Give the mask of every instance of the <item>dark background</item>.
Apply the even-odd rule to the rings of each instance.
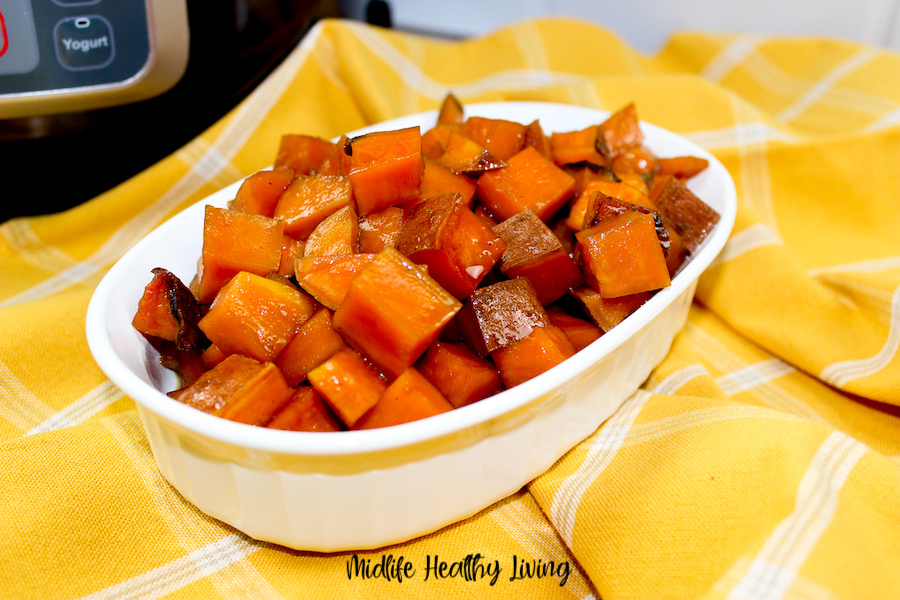
[[[207,2],[187,1],[190,33],[190,57],[185,75],[175,87],[158,97],[132,104],[83,112],[0,120],[0,173],[5,184],[0,199],[0,223],[17,216],[51,214],[79,205],[133,176],[189,142],[235,106],[280,63],[318,19],[348,16],[337,0],[243,0]],[[391,26],[388,3],[377,0],[353,8],[372,24]]]

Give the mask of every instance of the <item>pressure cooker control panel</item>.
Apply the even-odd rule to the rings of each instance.
[[[168,89],[180,79],[187,65],[189,36],[185,0],[0,0],[0,119],[75,111],[130,102],[150,97]]]

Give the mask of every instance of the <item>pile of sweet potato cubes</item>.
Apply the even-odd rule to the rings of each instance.
[[[159,351],[163,364],[177,372],[184,387],[169,393],[173,399],[214,415],[252,425],[299,431],[335,431],[384,427],[421,419],[482,400],[541,374],[600,337],[667,285],[718,220],[718,214],[688,189],[684,181],[707,168],[707,160],[689,156],[659,158],[645,147],[634,104],[581,131],[544,133],[538,120],[530,124],[466,115],[462,104],[448,94],[432,129],[406,128],[331,141],[296,133],[282,136],[273,168],[246,177],[228,208],[205,207],[202,254],[196,278],[188,285],[159,267],[143,293],[133,324]]]

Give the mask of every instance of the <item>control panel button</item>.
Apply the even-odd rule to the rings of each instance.
[[[9,75],[29,73],[37,67],[40,58],[33,14],[30,0],[0,0],[0,75]]]
[[[58,22],[54,29],[54,37],[57,57],[61,65],[68,69],[73,70],[97,69],[105,67],[111,63],[115,53],[112,27],[106,19],[100,16],[78,16],[66,18]]]

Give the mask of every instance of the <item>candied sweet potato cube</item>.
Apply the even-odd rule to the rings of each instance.
[[[402,372],[387,388],[382,394],[377,404],[356,422],[353,429],[370,429],[407,423],[450,411],[453,407],[434,386],[412,366]]]
[[[332,310],[336,310],[343,301],[349,289],[352,279],[374,258],[374,254],[345,254],[325,256],[305,256],[297,259],[295,267],[295,276],[300,287],[314,298],[321,304]]]
[[[268,170],[259,171],[250,175],[244,179],[229,206],[232,209],[269,217],[273,217],[276,206],[280,198],[293,179],[294,171],[288,168],[276,168]]]
[[[285,382],[278,368],[270,362],[261,362],[245,356],[235,354],[227,357],[200,377],[176,396],[178,401],[213,415],[235,421],[252,425],[264,425],[291,396],[293,391]]]
[[[575,186],[574,191],[575,195],[580,195],[587,187],[591,183],[595,181],[620,182],[621,178],[610,168],[606,166],[595,165],[590,163],[582,162],[564,166],[563,169],[572,176],[575,181]]]
[[[676,157],[657,158],[657,175],[671,175],[682,180],[687,180],[699,174],[708,168],[709,162],[706,158],[691,156],[680,156]]]
[[[600,126],[606,146],[611,156],[614,157],[640,145],[643,143],[643,134],[640,128],[635,103],[629,103],[610,115]]]
[[[633,147],[619,153],[613,157],[611,165],[614,171],[620,175],[625,173],[643,175],[651,175],[657,172],[658,166],[658,159],[649,148],[641,144]]]
[[[474,141],[500,160],[506,161],[525,147],[526,131],[526,126],[515,121],[477,116],[471,116],[466,119],[463,130],[463,135]]]
[[[467,137],[460,132],[451,129],[439,155],[434,157],[436,161],[453,172],[475,176],[496,169],[506,166],[506,162],[495,156],[476,142]]]
[[[347,136],[342,134],[338,141],[334,145],[332,152],[325,158],[314,172],[324,175],[339,176],[346,176],[350,173],[351,158],[346,152]]]
[[[351,157],[349,178],[354,191],[359,214],[364,215],[381,210],[386,207],[414,200],[418,197],[420,188],[422,167],[422,151],[420,129],[417,126],[390,131],[369,133],[347,141]]]
[[[281,260],[284,226],[282,221],[260,215],[207,206],[205,210],[202,249],[197,296],[201,303],[209,303],[224,284],[241,270],[264,276],[278,269]]]
[[[571,204],[569,216],[566,221],[568,227],[574,231],[579,231],[590,226],[585,224],[586,214],[598,192],[608,197],[622,200],[629,203],[649,208],[654,208],[648,196],[644,189],[640,189],[629,183],[622,181],[613,182],[600,180],[596,180],[588,183],[583,190]]]
[[[525,146],[532,146],[541,154],[549,160],[553,161],[552,149],[550,137],[545,134],[539,120],[534,120],[525,128]]]
[[[319,223],[307,239],[304,250],[304,257],[316,257],[353,254],[359,251],[359,221],[357,215],[352,206],[348,205],[335,212]]]
[[[333,149],[333,143],[320,137],[304,134],[286,134],[281,137],[274,164],[275,167],[287,167],[300,174],[306,174],[315,169],[329,156]]]
[[[585,212],[582,229],[587,229],[627,212],[636,212],[651,215],[653,219],[659,241],[665,256],[668,255],[670,244],[669,230],[665,225],[659,212],[642,204],[632,202],[607,195],[602,192],[597,192],[591,197]]]
[[[295,274],[295,263],[297,259],[303,256],[305,245],[304,241],[295,239],[289,236],[283,236],[281,259],[276,273],[285,277],[293,277]]]
[[[284,222],[284,230],[286,234],[300,240],[305,240],[324,219],[341,209],[353,205],[353,195],[349,178],[344,176],[337,176],[314,173],[309,175],[299,176],[288,185],[278,202],[273,215]]]
[[[600,293],[593,289],[585,286],[572,291],[572,296],[578,301],[592,321],[605,333],[621,322],[651,298],[651,293],[643,292],[612,298],[604,298]]]
[[[465,121],[463,104],[452,93],[448,93],[445,97],[438,112],[437,123],[442,125],[449,124],[461,124]]]
[[[490,361],[480,357],[466,345],[461,343],[448,343],[437,341],[429,348],[420,362],[416,365],[421,374],[432,383],[455,408],[467,405],[490,396],[502,390],[503,384],[495,365]]]
[[[448,144],[451,133],[462,133],[462,123],[437,123],[435,126],[425,131],[422,135],[421,141],[423,157],[427,157],[433,160],[439,160],[443,154]]]
[[[549,321],[544,308],[540,303],[532,284],[525,278],[509,279],[479,288],[468,298],[458,315],[457,322],[461,336],[480,356],[485,357],[498,349],[506,346],[528,335],[534,328],[548,325]]]
[[[504,220],[526,209],[532,209],[545,223],[561,208],[572,195],[574,188],[574,179],[570,175],[548,160],[530,145],[509,159],[507,166],[484,174],[478,179],[477,190],[478,198],[488,207],[496,218]]]
[[[495,350],[491,355],[507,388],[511,388],[531,379],[557,365],[576,353],[574,348],[562,329],[549,323],[548,325],[534,328],[528,335],[505,347]]]
[[[506,246],[502,239],[469,209],[458,193],[449,193],[423,200],[413,208],[401,228],[397,243],[397,249],[414,262],[427,265],[429,274],[445,289],[457,298],[462,299],[470,295],[502,255]]]
[[[555,132],[550,135],[551,156],[554,163],[560,166],[582,163],[587,163],[599,166],[609,166],[608,157],[603,154],[601,149],[605,147],[605,143],[602,139],[602,133],[599,125],[593,125],[577,131],[561,132]]]
[[[346,345],[340,335],[332,327],[332,313],[329,309],[322,307],[317,310],[299,329],[273,361],[281,370],[288,384],[295,387],[305,380],[309,371],[319,365],[345,347]]]
[[[319,365],[309,371],[307,376],[312,386],[330,406],[346,426],[351,427],[371,408],[377,404],[388,384],[378,371],[357,352],[349,348],[343,348]]]
[[[198,324],[210,340],[227,354],[241,354],[263,361],[270,361],[276,356],[317,308],[316,302],[306,294],[292,285],[246,272],[240,272],[220,291],[207,313]]]
[[[417,265],[394,248],[385,248],[353,279],[346,297],[333,316],[333,326],[345,339],[390,376],[395,377],[415,362],[437,337],[442,329],[460,309],[461,303],[424,272],[423,268]]]
[[[203,352],[201,355],[201,361],[207,370],[210,369],[222,361],[229,356],[222,351],[219,347],[214,344],[210,344]]]
[[[209,345],[209,341],[198,326],[201,316],[200,305],[190,291],[177,276],[167,270],[155,267],[152,271],[153,277],[145,288],[138,305],[138,309],[132,321],[133,327],[145,335],[172,342],[178,350],[202,350]]]
[[[671,225],[681,237],[684,245],[688,252],[693,253],[713,228],[719,221],[720,215],[692,192],[683,181],[670,175],[659,178],[660,184],[654,181],[655,195],[653,199],[665,222]]]
[[[543,221],[529,209],[511,217],[494,227],[494,232],[500,236],[506,244],[506,249],[499,263],[500,270],[510,278],[525,277],[530,281],[536,292],[539,302],[545,306],[561,297],[571,289],[584,283],[582,274],[558,238]]]
[[[586,320],[570,314],[558,306],[547,307],[547,312],[550,323],[558,327],[564,332],[576,351],[579,351],[603,335],[603,331],[598,326]]]
[[[451,192],[459,192],[467,206],[471,208],[474,203],[476,188],[476,182],[464,174],[455,172],[434,160],[426,157],[423,162],[424,166],[421,187],[421,198],[425,199]]]
[[[269,428],[281,430],[315,432],[330,432],[343,430],[342,424],[329,406],[311,386],[304,386],[296,389],[290,398],[277,412],[265,426]]]
[[[658,238],[653,215],[628,211],[576,234],[586,282],[603,296],[609,298],[656,290],[668,286],[671,282],[663,250]]]
[[[403,209],[396,206],[391,206],[380,211],[359,217],[359,249],[360,253],[376,254],[386,247],[396,247],[397,239],[405,217]]]

